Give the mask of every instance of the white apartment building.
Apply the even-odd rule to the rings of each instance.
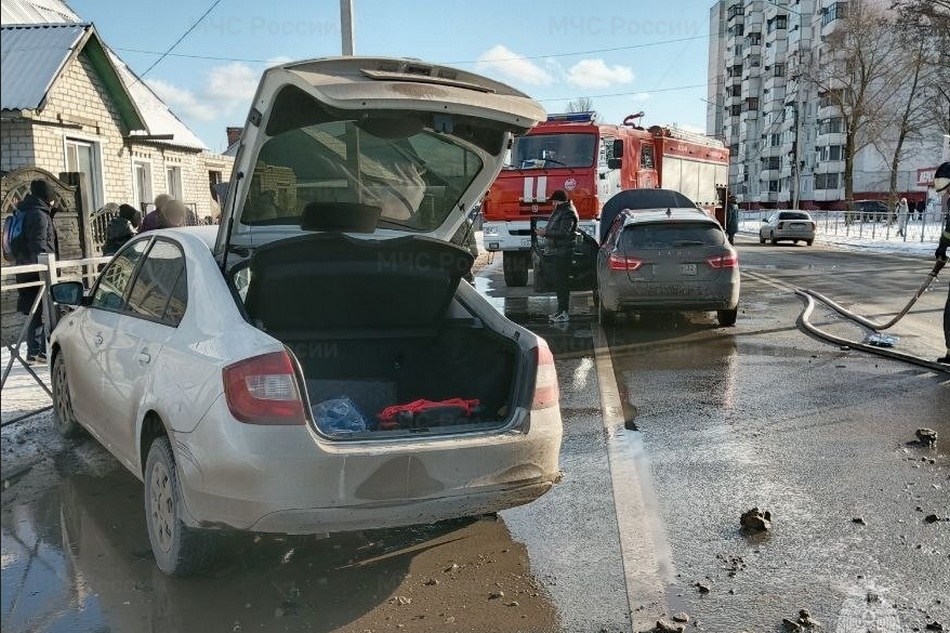
[[[838,28],[846,28],[848,3],[829,0],[721,0],[710,8],[709,95],[707,102],[707,134],[721,139],[731,148],[730,190],[744,208],[792,207],[831,209],[844,207],[844,130],[836,107],[823,98],[810,78],[809,69],[819,62],[823,41]],[[898,178],[899,194],[913,201],[927,196],[926,177],[919,175],[940,162],[942,138],[936,134],[930,141],[909,147],[909,157],[901,163]],[[854,169],[854,199],[887,199],[890,174],[885,151],[868,145],[857,154]]]

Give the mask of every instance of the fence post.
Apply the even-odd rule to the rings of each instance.
[[[58,278],[58,273],[56,255],[49,253],[42,253],[38,255],[38,263],[44,265],[47,270],[40,274],[44,281],[44,285],[41,289],[43,300],[43,315],[44,333],[47,343],[51,332],[55,327],[57,319],[55,308],[50,296],[49,289],[51,285],[57,282]]]

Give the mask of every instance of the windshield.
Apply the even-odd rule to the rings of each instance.
[[[516,169],[534,169],[568,167],[574,168],[589,167],[593,164],[597,137],[593,134],[535,134],[516,138],[512,147],[509,167]]]
[[[371,223],[425,232],[437,229],[456,206],[484,165],[475,151],[454,142],[451,135],[437,133],[425,127],[398,134],[391,127],[371,126],[351,120],[316,123],[284,131],[267,141],[261,148],[249,187],[241,222],[250,225],[302,224],[304,214],[315,210],[339,216],[370,213]],[[336,220],[345,224],[346,218]]]

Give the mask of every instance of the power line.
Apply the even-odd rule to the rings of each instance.
[[[628,96],[685,90],[700,88],[705,88],[718,82],[708,82],[706,83],[680,86],[664,88],[659,88],[651,90],[641,90],[625,92],[594,95],[573,95],[569,97],[535,99],[540,102],[562,101],[581,98],[598,99]]]
[[[154,62],[143,72],[137,78],[139,81],[167,57],[171,54],[174,49],[214,10],[221,0],[214,0],[207,10],[192,23],[186,30],[165,52],[161,53],[158,59]]]
[[[710,34],[671,39],[625,46],[540,55],[522,56],[476,60],[459,60],[438,62],[447,65],[465,65],[489,62],[499,62],[550,59],[600,53],[625,51],[703,39],[708,39],[711,35]],[[196,54],[175,53],[171,52],[203,19],[222,0],[216,0],[212,6],[168,51],[162,52],[131,48],[124,48],[118,47],[113,50],[142,54],[159,55],[160,57],[146,72],[166,57],[172,57],[213,61],[236,62],[255,64],[273,64],[272,60],[266,59],[219,56]]]

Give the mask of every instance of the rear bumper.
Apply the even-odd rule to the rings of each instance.
[[[624,276],[617,280],[618,273],[608,273],[608,283],[601,283],[599,289],[600,299],[606,308],[613,311],[623,310],[656,311],[704,311],[733,309],[737,307],[740,293],[739,274],[736,270],[730,278],[713,283],[706,283],[679,287],[674,284],[661,284],[653,282],[631,282]]]
[[[530,416],[529,432],[513,431],[406,440],[332,441],[316,436],[305,426],[281,427],[240,424],[232,419],[220,399],[194,432],[174,438],[189,525],[285,533],[313,533],[401,526],[502,510],[532,501],[546,492],[559,477],[558,457],[562,432],[560,412],[557,407],[522,414]]]

